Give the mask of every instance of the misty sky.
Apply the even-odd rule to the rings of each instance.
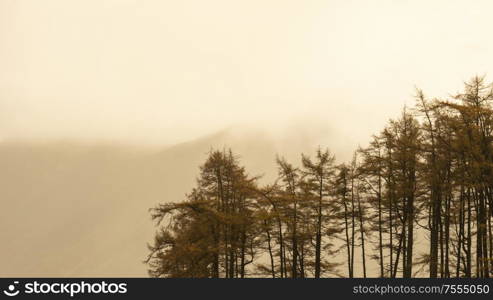
[[[431,96],[442,96],[458,91],[463,81],[476,74],[491,74],[493,69],[491,29],[493,25],[492,1],[383,1],[278,1],[184,0],[180,1],[122,0],[46,0],[42,1],[0,0],[0,138],[95,138],[166,143],[181,142],[234,125],[285,130],[301,124],[320,127],[361,141],[380,130],[388,118],[396,117],[405,103],[411,104],[415,85]]]

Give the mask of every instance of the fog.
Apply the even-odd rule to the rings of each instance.
[[[211,148],[233,147],[251,173],[269,180],[275,177],[275,153],[285,154],[291,161],[299,160],[301,152],[310,153],[319,145],[331,148],[339,161],[349,160],[358,145],[363,145],[406,105],[412,107],[415,87],[421,87],[428,96],[444,97],[456,92],[470,76],[488,74],[493,68],[493,42],[489,37],[493,25],[491,1],[315,1],[241,1],[219,0],[202,1],[60,0],[0,0],[0,226],[0,238],[9,242],[0,246],[0,276],[145,276],[146,243],[151,241],[154,231],[147,209],[160,202],[181,200],[193,185],[199,165]]]
[[[493,44],[488,35],[493,22],[489,14],[492,8],[491,1],[383,1],[377,3],[366,1],[160,1],[100,0],[78,1],[49,0],[45,1],[0,0],[0,136],[4,138],[70,138],[99,139],[166,144],[185,141],[235,125],[260,128],[275,132],[284,131],[293,124],[303,125],[305,120],[318,120],[323,130],[335,131],[364,143],[369,135],[377,131],[407,103],[413,104],[414,86],[419,86],[432,96],[445,96],[456,91],[463,81],[474,75],[487,73],[493,66],[490,56]]]

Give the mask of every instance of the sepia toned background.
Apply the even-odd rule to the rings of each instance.
[[[415,85],[431,96],[446,96],[470,76],[487,74],[493,67],[493,41],[488,37],[493,26],[491,1],[219,1],[131,1],[127,0],[83,1],[28,1],[0,0],[0,241],[0,276],[146,276],[146,243],[151,240],[155,230],[147,210],[159,202],[180,200],[193,185],[198,166],[211,148],[233,147],[252,174],[263,174],[267,180],[275,176],[274,155],[281,153],[293,160],[299,160],[299,152],[311,153],[318,145],[329,147],[339,160],[348,160],[358,145],[363,145],[407,104],[412,106]]]

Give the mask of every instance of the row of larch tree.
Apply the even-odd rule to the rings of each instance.
[[[338,164],[328,150],[319,149],[313,157],[302,154],[299,168],[281,157],[277,158],[278,178],[274,183],[260,186],[259,178],[249,176],[231,151],[212,151],[200,170],[197,185],[183,202],[165,203],[151,209],[152,217],[160,224],[147,261],[150,275],[154,277],[194,277],[233,278],[256,277],[288,278],[323,277],[490,277],[493,273],[493,233],[491,223],[493,207],[493,88],[481,77],[476,77],[465,84],[464,92],[448,99],[428,99],[418,89],[415,108],[404,110],[400,118],[393,120],[378,134],[373,136],[369,145],[356,151],[351,162]]]

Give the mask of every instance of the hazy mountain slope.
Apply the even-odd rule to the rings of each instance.
[[[286,153],[289,158],[298,160],[300,151],[312,151],[310,143],[292,139],[275,141],[257,132],[224,132],[164,149],[115,145],[93,145],[64,142],[29,143],[25,142],[0,142],[0,237],[0,276],[146,276],[146,266],[142,263],[147,253],[146,243],[152,240],[155,228],[149,218],[148,209],[161,201],[180,201],[194,184],[199,167],[212,147],[217,148],[232,147],[249,171],[255,175],[265,173],[265,179],[272,179],[276,172],[274,161],[276,152]]]

